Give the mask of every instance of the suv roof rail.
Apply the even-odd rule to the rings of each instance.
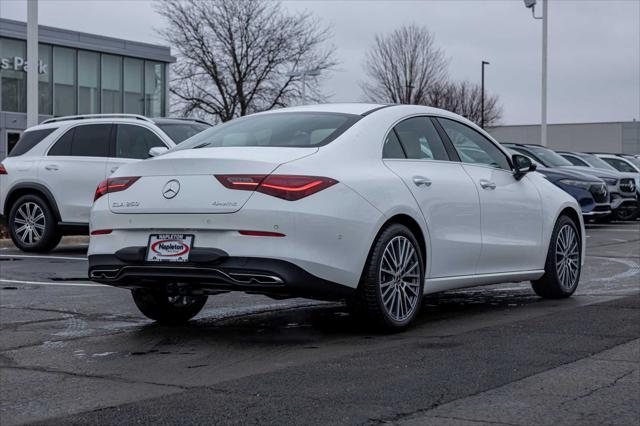
[[[77,120],[87,119],[102,118],[131,118],[148,122],[153,123],[152,120],[144,116],[135,114],[113,113],[106,114],[88,114],[68,116],[50,118],[39,124],[45,124],[64,121]]]

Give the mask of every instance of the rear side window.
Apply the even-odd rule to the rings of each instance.
[[[394,130],[392,129],[387,136],[384,146],[383,151],[383,158],[388,159],[402,159],[406,158],[406,156],[398,138]]]
[[[159,137],[146,128],[135,125],[126,125],[117,125],[116,144],[116,157],[120,158],[141,159],[145,159],[149,157],[149,150],[154,147],[166,147]]]
[[[109,153],[109,145],[110,135],[112,124],[92,124],[86,125],[76,126],[65,133],[55,144],[50,150],[48,155],[53,156],[73,156],[96,157],[108,157]]]
[[[57,129],[55,128],[47,128],[49,129],[44,129],[28,131],[24,132],[22,136],[13,148],[9,153],[8,157],[13,157],[23,155],[34,147],[46,137]]]
[[[69,130],[61,137],[58,140],[54,145],[49,151],[48,156],[71,156],[71,151],[73,139],[73,135],[75,131],[75,127]]]
[[[407,158],[412,159],[442,160],[447,161],[449,158],[444,145],[435,127],[429,118],[425,117],[414,117],[403,121],[394,128]]]
[[[291,113],[278,113],[260,114],[233,120],[221,125],[215,126],[196,135],[174,148],[176,150],[219,147],[246,146],[281,147],[314,147],[327,144],[339,136],[362,117],[350,114],[319,112],[293,112]]]

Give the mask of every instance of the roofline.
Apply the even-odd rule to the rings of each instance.
[[[176,58],[172,56],[170,47],[100,35],[47,26],[38,25],[38,40],[42,43],[119,55],[171,63],[175,62]],[[26,40],[26,23],[21,21],[0,18],[0,36],[15,39]]]
[[[630,124],[635,123],[640,124],[640,121],[613,121],[591,122],[586,122],[564,123],[548,123],[547,126],[560,126],[583,125],[588,125],[595,124],[593,125],[604,124]],[[494,129],[504,127],[538,127],[542,126],[538,123],[533,123],[529,124],[510,124],[491,126],[486,129]]]

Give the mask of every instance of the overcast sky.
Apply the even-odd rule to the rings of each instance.
[[[521,0],[325,1],[284,1],[285,7],[293,10],[306,9],[314,13],[333,29],[333,41],[340,64],[325,84],[324,91],[331,95],[331,101],[360,101],[361,95],[357,82],[361,79],[364,53],[371,44],[374,34],[387,32],[404,24],[413,23],[426,26],[435,36],[437,44],[444,49],[450,60],[450,76],[455,79],[465,79],[480,82],[480,62],[485,59],[491,63],[486,70],[486,88],[492,93],[499,95],[503,109],[502,124],[523,124],[540,122],[541,22],[533,19]],[[548,119],[550,123],[614,121],[640,119],[640,0],[549,0],[549,84]],[[152,1],[40,0],[39,24],[152,43],[163,43],[154,30],[163,26],[163,19],[155,13]],[[26,17],[26,0],[1,0],[0,17],[25,21]]]

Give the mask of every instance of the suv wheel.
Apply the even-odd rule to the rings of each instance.
[[[349,305],[353,313],[364,315],[386,331],[399,331],[405,328],[412,322],[419,312],[422,303],[424,282],[424,270],[423,259],[419,244],[410,230],[401,224],[392,224],[383,230],[375,241],[365,267],[359,288],[355,300],[350,301]]]
[[[557,220],[552,236],[545,265],[545,274],[538,280],[532,282],[533,289],[537,295],[543,298],[556,299],[570,297],[578,286],[581,270],[581,242],[578,230],[573,220],[563,215]]]
[[[133,290],[132,295],[135,303],[139,310],[147,317],[160,323],[173,325],[185,323],[198,314],[204,306],[207,300],[207,295],[190,296],[186,295],[170,295],[162,291]]]
[[[20,250],[28,252],[39,252],[48,251],[56,247],[61,238],[56,219],[50,206],[41,196],[33,194],[29,194],[20,197],[12,206],[9,215],[8,226],[11,237],[14,243]]]

